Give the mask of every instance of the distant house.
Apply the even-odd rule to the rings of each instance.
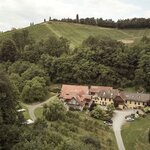
[[[70,110],[71,109],[80,110],[82,111],[85,106],[88,106],[88,108],[91,103],[91,96],[89,94],[89,90],[88,86],[72,85],[67,85],[63,84],[61,90],[60,96],[59,96],[61,100],[65,102],[65,104],[67,104]]]

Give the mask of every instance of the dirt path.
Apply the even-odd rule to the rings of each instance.
[[[122,126],[125,122],[125,116],[127,115],[131,115],[129,114],[134,113],[134,110],[125,110],[117,111],[116,109],[113,119],[113,128],[117,142],[118,148],[120,150],[125,150],[125,147],[122,139],[121,132],[121,128]]]
[[[26,104],[23,103],[24,106],[26,106],[29,112],[30,117],[34,122],[36,119],[36,117],[34,113],[35,109],[40,108],[38,107],[43,107],[44,104],[49,103],[49,101],[50,101],[58,96],[56,95],[49,98],[49,99],[43,102],[39,103],[31,104],[32,105]]]

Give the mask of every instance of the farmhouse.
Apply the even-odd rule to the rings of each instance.
[[[150,94],[138,93],[124,93],[125,97],[125,105],[129,108],[141,108],[146,106],[149,105],[150,99]]]
[[[66,103],[70,110],[71,109],[84,110],[82,109],[86,106],[88,107],[90,106],[92,102],[91,97],[91,95],[89,95],[89,90],[88,86],[72,85],[62,85],[62,87],[61,92],[59,98]]]
[[[113,89],[113,87],[101,86],[92,86],[89,88],[88,86],[72,85],[62,85],[60,96],[59,96],[61,100],[65,102],[70,109],[74,109],[83,110],[84,106],[85,107],[89,108],[93,101],[96,103],[94,104],[106,106],[113,103],[116,108],[125,109],[132,108],[130,109],[137,108],[142,108],[150,104],[150,94],[138,93],[128,93],[117,89]]]
[[[96,104],[104,105],[105,106],[109,104],[114,104],[114,106],[119,108],[122,109],[127,108],[125,109],[132,108],[130,109],[137,108],[142,108],[148,105],[149,105],[150,99],[150,94],[137,93],[133,93],[121,92],[118,90],[115,89],[111,90],[104,90],[95,94],[93,97],[93,101],[94,100]]]

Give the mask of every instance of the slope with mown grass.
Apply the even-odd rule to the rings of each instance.
[[[150,143],[148,141],[148,133],[150,129],[150,114],[148,115],[144,118],[139,118],[133,122],[127,123],[123,126],[122,133],[122,135],[125,147],[128,150],[148,150],[150,147]]]
[[[111,28],[106,28],[94,26],[86,25],[72,23],[56,22],[53,21],[49,22],[37,24],[36,25],[24,28],[28,30],[33,39],[38,41],[38,40],[47,38],[49,36],[55,36],[60,37],[62,36],[66,38],[70,41],[72,47],[74,47],[80,45],[82,42],[84,40],[89,36],[109,37],[113,39],[118,40],[136,41],[144,36],[146,36],[150,37],[150,29],[125,29],[123,30]],[[0,34],[0,40],[6,39],[10,37],[15,31],[9,31]],[[18,30],[23,30],[21,29],[20,29]]]

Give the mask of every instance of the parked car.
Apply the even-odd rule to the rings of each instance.
[[[24,124],[29,125],[34,123],[34,121],[30,119],[29,119],[27,120],[22,124]]]
[[[112,126],[113,122],[111,119],[109,120],[104,121],[104,124],[108,124],[106,125]]]
[[[128,115],[124,117],[126,118],[124,119],[131,118],[131,115]]]
[[[128,122],[134,121],[134,118],[130,117],[127,117],[126,120]]]
[[[25,112],[27,110],[23,109],[18,109],[17,112]]]

